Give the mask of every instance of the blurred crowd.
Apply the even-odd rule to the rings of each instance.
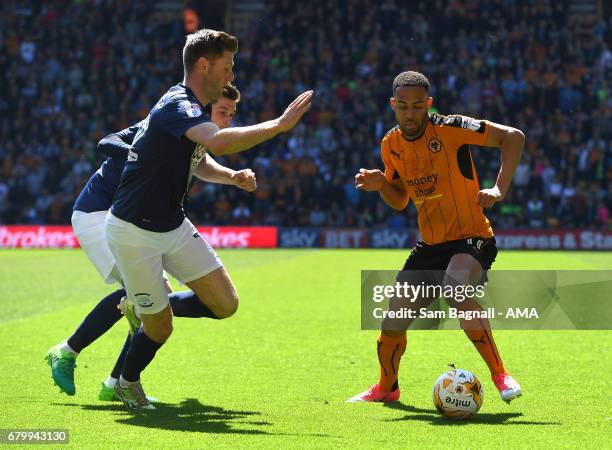
[[[549,227],[609,228],[612,187],[612,20],[600,20],[584,28],[568,12],[568,0],[442,0],[411,2],[409,7],[399,0],[332,2],[268,1],[266,12],[241,37],[235,64],[236,83],[242,94],[235,125],[250,124],[278,116],[297,93],[313,88],[317,95],[312,109],[296,129],[248,152],[218,159],[233,168],[252,167],[260,185],[254,195],[225,186],[196,183],[185,208],[197,223],[226,224],[265,224],[291,226],[415,226],[415,208],[395,214],[374,194],[355,191],[353,177],[360,167],[381,168],[378,143],[386,131],[395,125],[388,101],[394,76],[404,70],[418,70],[429,76],[435,110],[443,114],[464,114],[518,127],[526,133],[526,148],[507,199],[487,213],[496,228]],[[94,150],[99,138],[140,120],[166,89],[182,79],[181,49],[185,38],[180,18],[162,19],[146,1],[56,1],[27,3],[32,7],[17,10],[11,2],[2,2],[0,20],[0,223],[69,223],[72,205],[81,188],[103,159]],[[498,150],[474,148],[472,152],[483,188],[493,186],[500,163]]]

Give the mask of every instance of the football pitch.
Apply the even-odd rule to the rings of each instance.
[[[610,331],[500,331],[495,334],[504,363],[523,388],[523,396],[508,405],[500,400],[483,361],[462,331],[410,331],[400,374],[401,402],[394,404],[348,404],[343,401],[377,382],[376,331],[360,331],[360,269],[399,269],[407,255],[407,250],[227,250],[219,251],[237,286],[241,303],[237,315],[227,320],[175,318],[173,335],[143,375],[144,390],[162,401],[155,412],[132,414],[120,404],[97,401],[99,382],[108,376],[128,330],[125,320],[80,354],[75,374],[77,393],[73,398],[60,393],[50,379],[50,370],[43,358],[48,348],[69,336],[88,311],[114,287],[104,285],[82,251],[71,250],[1,250],[0,255],[0,340],[2,344],[1,429],[67,429],[71,446],[93,448],[211,448],[224,447],[329,448],[338,446],[376,448],[607,448],[612,440]],[[447,369],[448,362],[476,373],[484,384],[484,404],[474,420],[454,423],[436,414],[430,395],[436,377]],[[494,269],[612,269],[609,253],[500,251]]]

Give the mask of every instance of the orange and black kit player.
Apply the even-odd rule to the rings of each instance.
[[[429,82],[423,74],[416,72],[403,72],[395,78],[390,102],[398,124],[384,136],[381,143],[381,155],[385,171],[361,169],[355,177],[357,189],[379,193],[386,204],[397,210],[404,210],[411,200],[416,208],[419,229],[422,240],[416,244],[398,276],[398,280],[419,284],[475,284],[483,280],[495,259],[497,252],[493,230],[483,210],[492,206],[505,197],[524,145],[524,134],[517,129],[484,120],[478,120],[458,115],[446,116],[428,112],[433,100],[429,95]],[[378,383],[348,401],[394,401],[400,398],[398,375],[402,355],[406,349],[406,330],[412,321],[395,321],[384,321],[376,344],[381,374]],[[471,320],[460,319],[461,326],[488,366],[494,383],[504,401],[508,402],[521,395],[521,388],[506,371],[496,345],[487,319],[477,318]],[[500,148],[502,162],[495,186],[489,189],[480,188],[470,149],[471,145]],[[462,309],[482,310],[472,298],[452,304]],[[417,308],[429,305],[435,298],[420,298],[412,305]]]

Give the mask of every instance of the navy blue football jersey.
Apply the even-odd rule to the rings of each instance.
[[[135,136],[111,209],[112,214],[145,230],[157,232],[167,232],[177,228],[184,221],[183,199],[188,190],[191,172],[205,155],[205,149],[185,137],[185,132],[192,127],[209,121],[209,117],[204,113],[204,107],[189,88],[180,82],[169,90],[152,109]]]

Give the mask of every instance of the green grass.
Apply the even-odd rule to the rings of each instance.
[[[127,322],[121,322],[79,356],[76,372],[77,394],[73,398],[57,392],[43,357],[46,350],[69,335],[95,303],[113,288],[104,285],[81,251],[0,251],[0,340],[2,344],[1,428],[69,428],[71,445],[81,447],[129,448],[291,447],[458,448],[605,448],[611,441],[612,412],[610,408],[610,331],[499,331],[495,337],[507,367],[522,385],[525,395],[508,406],[500,400],[477,353],[461,331],[410,331],[400,377],[403,397],[398,405],[347,404],[343,401],[377,381],[378,366],[375,349],[376,332],[360,330],[360,269],[394,269],[401,266],[407,251],[377,250],[327,250],[221,251],[221,255],[238,288],[242,301],[237,315],[226,321],[175,318],[175,332],[143,375],[145,390],[165,403],[154,413],[132,415],[120,405],[97,402],[98,382],[107,376],[127,332]],[[451,423],[437,415],[430,400],[433,382],[450,361],[477,373],[483,382],[486,396],[481,410],[473,422]],[[611,268],[607,253],[533,252],[502,251],[494,268],[587,269]]]

